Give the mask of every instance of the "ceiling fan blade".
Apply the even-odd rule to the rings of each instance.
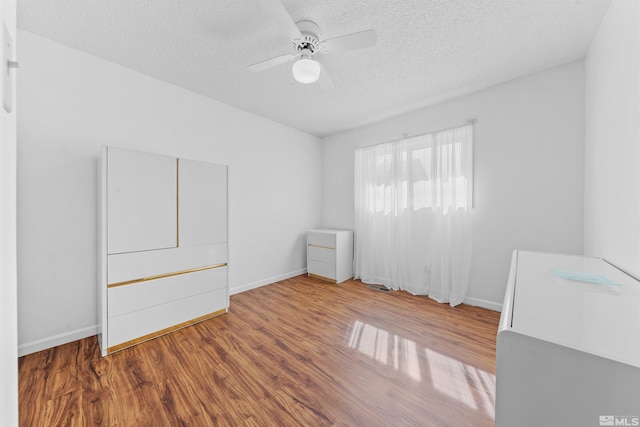
[[[377,33],[371,29],[346,35],[323,41],[321,44],[321,48],[324,53],[332,53],[368,47],[375,45],[377,40]]]
[[[295,56],[290,54],[286,54],[280,56],[263,61],[254,64],[247,67],[248,70],[254,72],[260,72],[268,69],[288,62],[292,60]]]
[[[280,0],[258,0],[267,13],[278,22],[279,26],[283,29],[292,40],[302,38],[302,34],[291,17],[282,4]]]
[[[319,62],[318,62],[321,70],[319,78],[317,82],[318,86],[325,90],[331,89],[335,86],[332,80],[321,63]]]

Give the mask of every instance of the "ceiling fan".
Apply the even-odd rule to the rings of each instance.
[[[253,64],[247,67],[249,71],[260,72],[295,60],[292,66],[292,73],[295,80],[305,84],[313,83],[317,81],[324,86],[331,87],[333,83],[320,63],[313,57],[318,53],[327,54],[369,47],[375,45],[377,38],[376,32],[372,29],[349,34],[326,40],[321,40],[319,28],[315,23],[307,20],[297,22],[293,20],[279,0],[258,0],[269,15],[279,23],[280,27],[284,29],[291,40],[295,49],[295,53],[285,54]]]

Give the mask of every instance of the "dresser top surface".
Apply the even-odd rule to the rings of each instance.
[[[513,303],[511,329],[534,337],[603,357],[640,367],[640,282],[600,258],[518,251]]]
[[[322,229],[317,229],[309,230],[308,233],[314,233],[329,234],[348,233],[352,233],[352,230],[342,229],[336,229],[320,228]]]

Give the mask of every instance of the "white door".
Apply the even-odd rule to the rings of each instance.
[[[111,254],[177,247],[177,158],[119,149],[108,147],[107,182],[107,252]]]
[[[5,101],[15,100],[15,69],[5,76],[12,84],[11,93],[4,93],[10,89],[3,85],[0,89],[3,100],[0,104],[0,379],[0,425],[11,427],[18,425],[18,380],[17,293],[16,208],[16,111],[14,101],[8,111],[4,107]],[[0,2],[0,38],[0,46],[5,47],[10,38],[16,40],[16,0]],[[3,55],[1,71],[5,73],[6,59],[16,60],[15,43],[12,50],[2,49],[9,57]]]
[[[227,167],[225,166],[189,160],[180,159],[178,168],[179,198],[179,246],[187,246],[223,243],[227,241]]]

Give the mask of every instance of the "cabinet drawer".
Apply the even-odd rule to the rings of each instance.
[[[227,249],[225,244],[206,245],[187,247],[182,247],[151,251],[137,252],[111,255],[107,256],[107,283],[112,284],[186,270],[211,265],[223,264],[227,262]]]
[[[318,275],[331,280],[336,280],[336,265],[334,264],[327,263],[314,260],[308,260],[307,271],[310,274]]]
[[[317,246],[308,245],[307,250],[308,260],[312,260],[319,261],[332,264],[336,264],[336,250]]]
[[[115,287],[108,289],[108,316],[112,317],[167,303],[171,301],[205,293],[216,290],[222,290],[226,292],[226,281],[227,271],[226,267],[218,267],[213,269],[184,274]]]
[[[309,231],[307,237],[307,243],[310,245],[323,247],[330,248],[336,248],[336,234],[332,232]]]
[[[227,295],[225,288],[214,291],[196,295],[159,305],[117,316],[109,316],[109,323],[108,348],[134,340],[131,345],[135,344],[147,335],[166,330],[190,321],[226,308],[227,304]]]

